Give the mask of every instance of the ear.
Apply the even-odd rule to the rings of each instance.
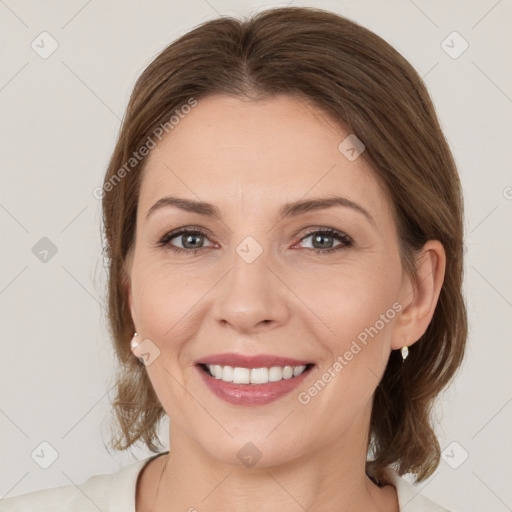
[[[400,303],[403,308],[395,324],[391,348],[398,349],[405,345],[409,346],[419,340],[426,330],[432,319],[437,303],[444,279],[446,262],[445,249],[439,240],[429,240],[422,249],[416,261],[417,279],[406,276],[403,281],[400,297]]]

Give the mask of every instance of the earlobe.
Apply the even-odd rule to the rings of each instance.
[[[409,346],[416,342],[425,332],[432,319],[437,303],[444,279],[446,260],[444,248],[439,240],[429,240],[424,246],[417,259],[417,277],[408,279],[404,286],[401,301],[404,307],[395,325],[395,335],[392,341],[392,349],[398,349],[405,345]]]

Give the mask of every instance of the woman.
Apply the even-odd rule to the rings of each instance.
[[[419,482],[431,475],[439,463],[440,449],[429,416],[434,400],[461,365],[467,334],[466,312],[461,291],[463,242],[461,190],[456,168],[425,86],[410,64],[377,35],[336,14],[308,8],[279,8],[262,12],[244,22],[224,17],[199,26],[164,49],[137,79],[101,191],[109,272],[109,322],[120,366],[114,408],[119,428],[112,445],[123,451],[139,440],[158,453],[157,425],[168,414],[170,450],[130,465],[112,475],[94,475],[80,489],[68,485],[1,501],[0,510],[236,511],[397,511],[408,504],[407,511],[447,510],[420,495],[401,475],[411,472]]]

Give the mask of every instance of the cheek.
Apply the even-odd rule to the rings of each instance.
[[[396,317],[400,287],[401,269],[399,263],[382,260],[369,264],[362,261],[352,261],[346,265],[327,269],[324,276],[310,275],[296,282],[294,290],[311,308],[321,322],[314,322],[312,337],[318,341],[320,367],[319,375],[328,372],[336,377],[332,379],[333,385],[328,384],[331,391],[323,395],[328,402],[343,396],[346,401],[345,406],[358,407],[370,398],[386,366],[389,356],[393,329]],[[347,411],[343,406],[338,412]]]
[[[391,336],[396,318],[400,308],[397,299],[399,295],[398,275],[395,270],[383,275],[380,271],[372,272],[367,267],[366,271],[332,273],[323,286],[305,281],[302,285],[308,289],[308,304],[314,305],[313,310],[323,322],[318,322],[314,336],[318,342],[319,354],[323,354],[315,379],[299,398],[301,404],[310,405],[318,414],[311,414],[311,421],[321,415],[325,431],[336,432],[349,424],[369,402],[386,367],[390,352]],[[306,288],[298,293],[305,294]]]
[[[329,334],[329,339],[343,341],[348,337],[352,338],[378,322],[377,326],[378,330],[385,330],[390,323],[386,321],[384,327],[379,319],[391,309],[385,320],[393,319],[395,315],[392,306],[399,296],[400,286],[400,271],[397,266],[385,265],[382,261],[379,265],[352,264],[336,267],[332,267],[321,274],[301,276],[294,287],[299,297],[303,297],[305,301],[322,321]]]
[[[139,260],[133,264],[132,285],[135,308],[140,326],[147,331],[143,334],[148,337],[153,336],[155,340],[166,342],[183,338],[186,329],[197,310],[194,306],[209,289],[208,283],[203,280],[192,279],[189,271],[185,268],[170,267],[141,256]]]
[[[143,338],[151,340],[157,346],[158,356],[146,369],[153,388],[167,415],[178,423],[184,422],[186,404],[190,403],[189,396],[185,389],[187,385],[182,358],[186,341],[192,337],[199,321],[196,317],[197,309],[193,307],[208,288],[202,291],[197,289],[197,283],[191,283],[186,271],[181,272],[141,256],[134,263],[132,270],[132,288],[137,320],[136,324]]]

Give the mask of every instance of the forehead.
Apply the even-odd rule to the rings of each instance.
[[[361,157],[351,162],[339,149],[340,143],[350,134],[323,112],[304,100],[284,95],[265,100],[253,101],[231,96],[217,95],[201,99],[149,153],[140,190],[139,208],[145,213],[155,201],[165,195],[175,195],[204,200],[217,204],[221,210],[249,211],[300,199],[336,194],[361,203],[378,214],[380,210],[387,208],[387,201],[372,171]]]

